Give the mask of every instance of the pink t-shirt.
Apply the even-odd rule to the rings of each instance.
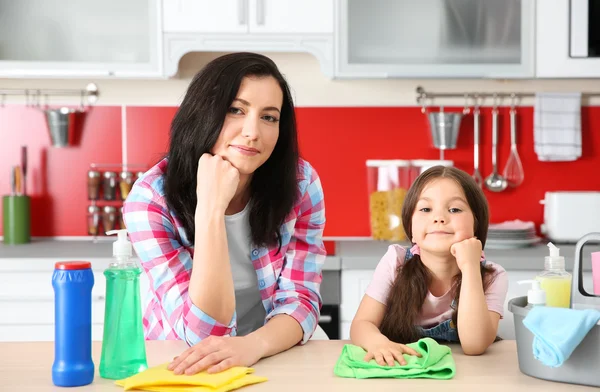
[[[399,245],[391,245],[386,253],[382,258],[377,266],[372,280],[366,290],[366,294],[381,303],[385,305],[389,291],[395,279],[396,275],[397,267],[403,265],[406,253],[406,249]],[[434,296],[429,290],[423,305],[421,315],[417,325],[428,328],[450,319],[453,311],[451,305],[454,298],[451,289],[440,297]],[[485,296],[487,304],[489,310],[499,313],[502,319],[504,311],[504,302],[507,294],[508,286],[508,278],[506,272],[500,265],[487,261],[485,265],[491,267],[496,271],[492,282],[485,292]],[[415,245],[411,250],[411,254],[419,254],[419,248]]]

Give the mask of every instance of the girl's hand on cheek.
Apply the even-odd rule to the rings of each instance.
[[[482,252],[482,244],[477,238],[473,237],[453,244],[450,249],[451,253],[456,259],[458,267],[463,273],[468,268],[476,267],[478,271]]]

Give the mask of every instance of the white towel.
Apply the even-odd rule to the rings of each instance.
[[[581,124],[581,93],[538,93],[535,98],[534,117],[534,137],[535,151],[540,161],[573,161],[581,157],[582,149]]]

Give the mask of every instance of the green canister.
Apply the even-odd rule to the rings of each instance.
[[[25,244],[30,242],[31,205],[30,197],[25,195],[8,195],[3,197],[3,229],[4,243],[10,245]]]

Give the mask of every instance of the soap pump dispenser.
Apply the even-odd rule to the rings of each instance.
[[[536,306],[546,306],[546,293],[541,287],[541,282],[538,280],[522,280],[517,282],[520,284],[531,283],[531,288],[528,292],[527,298],[528,304],[526,307],[528,310]]]
[[[115,259],[104,272],[106,279],[106,297],[104,327],[101,358],[99,369],[100,377],[117,380],[129,377],[147,369],[147,363],[142,320],[139,277],[142,271],[131,258],[132,254],[132,246],[127,237],[127,229],[108,231],[106,235],[117,234],[119,238],[113,244],[113,255]]]
[[[546,245],[549,247],[549,255],[545,257],[544,271],[535,278],[541,282],[541,288],[546,292],[547,300],[547,306],[552,307],[557,307],[570,308],[570,303],[572,276],[565,269],[565,258],[560,255],[560,249],[550,242]]]

